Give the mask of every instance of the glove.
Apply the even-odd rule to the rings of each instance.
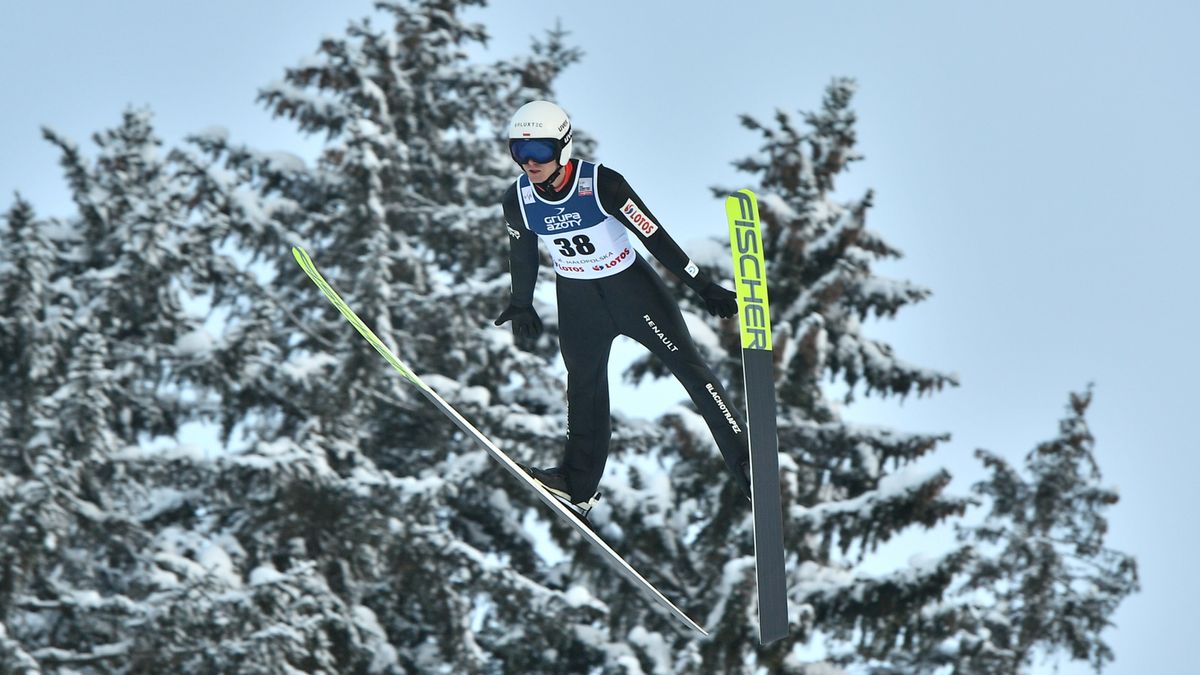
[[[509,305],[493,323],[498,327],[511,320],[514,336],[535,338],[540,337],[543,331],[543,324],[533,307],[521,307]]]
[[[729,318],[737,313],[738,307],[735,293],[722,287],[714,282],[710,282],[707,286],[699,292],[710,315],[718,315],[722,318]]]

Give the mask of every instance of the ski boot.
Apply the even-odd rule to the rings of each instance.
[[[579,500],[573,499],[567,488],[566,478],[559,467],[552,467],[543,469],[527,466],[522,466],[526,473],[539,483],[550,493],[582,519],[586,520],[588,513],[598,503],[601,493],[597,492],[589,499]]]

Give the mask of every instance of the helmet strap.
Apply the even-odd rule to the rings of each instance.
[[[549,175],[545,181],[534,184],[544,192],[552,192],[554,183],[562,173],[563,167],[561,164]]]
[[[570,159],[566,165],[559,164],[558,168],[548,176],[546,180],[535,184],[538,188],[544,192],[550,193],[554,191],[554,184],[565,169],[569,172]]]

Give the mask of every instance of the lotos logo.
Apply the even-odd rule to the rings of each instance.
[[[618,266],[633,254],[632,250],[627,246],[620,254],[618,254],[610,260],[602,265],[593,265],[593,270],[598,271],[614,268]]]
[[[631,255],[631,248],[626,247],[621,253],[604,265],[604,268],[612,268],[617,266]]]
[[[658,225],[644,213],[641,210],[631,199],[627,200],[621,211],[644,238],[648,238],[658,230]]]

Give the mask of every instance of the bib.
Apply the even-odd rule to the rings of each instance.
[[[563,198],[557,201],[544,200],[525,174],[518,179],[518,188],[523,219],[526,229],[535,233],[550,251],[558,275],[575,279],[592,279],[610,276],[628,268],[636,260],[636,253],[627,236],[628,231],[622,223],[606,212],[600,204],[596,184],[598,164],[580,160],[570,189]]]

